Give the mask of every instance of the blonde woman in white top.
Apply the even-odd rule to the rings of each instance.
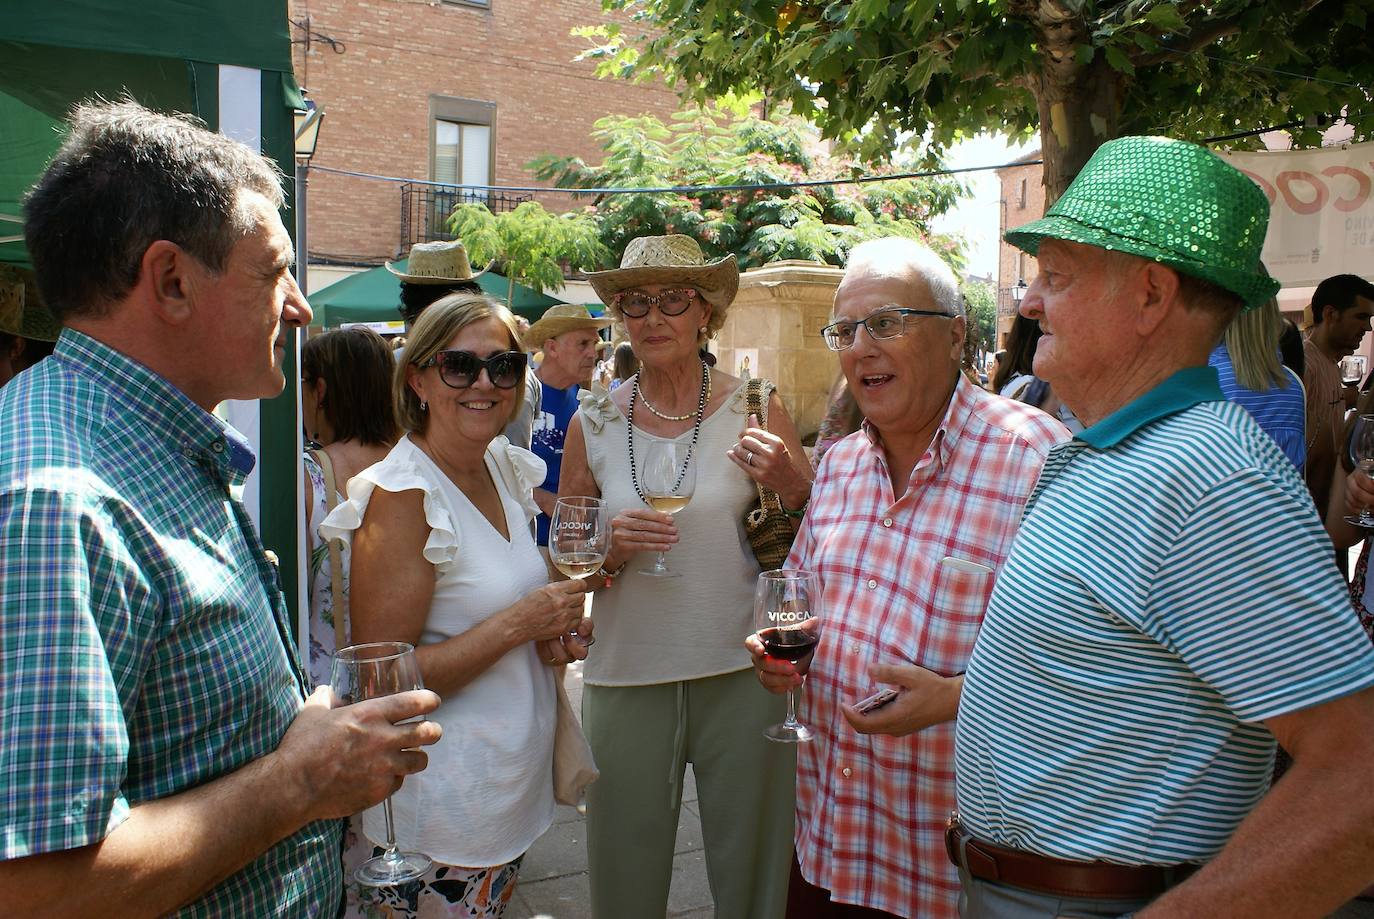
[[[615,514],[607,571],[623,568],[595,598],[599,641],[584,670],[583,718],[601,776],[588,790],[588,843],[592,913],[596,917],[662,917],[666,911],[685,763],[693,763],[708,873],[719,919],[771,919],[784,913],[792,846],[795,756],[793,749],[765,741],[762,730],[782,717],[779,698],[759,690],[741,640],[752,631],[752,595],[759,568],[743,533],[742,519],[758,495],[751,475],[778,491],[787,507],[801,508],[809,495],[809,469],[792,423],[776,396],[769,404],[770,433],[750,426],[743,380],[710,368],[698,352],[721,325],[739,283],[734,257],[707,265],[693,239],[679,236],[640,238],[628,246],[620,269],[591,275],[593,286],[626,332],[642,367],[612,394],[599,389],[585,393],[565,443],[559,493],[602,496]],[[674,517],[648,509],[641,492],[644,453],[656,439],[689,444],[697,482],[690,503]],[[675,578],[650,578],[639,571],[663,549]]]
[[[432,747],[424,780],[407,781],[393,798],[397,842],[403,850],[424,851],[436,864],[421,881],[372,893],[384,916],[500,917],[513,892],[520,858],[553,821],[552,752],[556,708],[553,665],[586,655],[581,645],[563,638],[575,630],[586,636],[590,623],[582,621],[584,585],[575,581],[552,582],[527,525],[536,511],[530,490],[544,477],[543,461],[508,442],[501,432],[520,404],[527,362],[509,312],[495,300],[457,293],[430,306],[414,326],[394,387],[399,423],[408,432],[382,462],[358,475],[348,485],[348,500],[329,516],[321,532],[352,541],[350,619],[354,642],[400,640],[414,643],[425,683],[445,700],[431,718],[443,724],[446,740]],[[376,808],[363,816],[364,831],[374,843],[384,839],[381,816]]]

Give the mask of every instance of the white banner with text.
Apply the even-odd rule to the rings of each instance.
[[[1271,203],[1270,222],[1262,258],[1270,273],[1287,287],[1314,286],[1327,276],[1348,273],[1374,279],[1374,142],[1294,151],[1221,153],[1225,159],[1257,183]]]

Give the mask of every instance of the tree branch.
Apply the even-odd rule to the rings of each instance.
[[[1235,18],[1209,24],[1208,28],[1196,31],[1189,36],[1187,41],[1181,46],[1172,46],[1165,44],[1165,51],[1144,55],[1132,61],[1137,66],[1152,66],[1167,60],[1174,60],[1180,55],[1186,55],[1200,50],[1220,39],[1240,32],[1242,26]]]

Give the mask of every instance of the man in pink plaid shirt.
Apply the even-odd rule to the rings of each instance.
[[[834,300],[834,321],[823,330],[866,419],[862,429],[836,444],[823,459],[787,566],[819,572],[824,598],[822,639],[812,658],[794,664],[765,656],[757,637],[747,641],[761,683],[775,693],[805,682],[799,718],[815,730],[815,740],[799,746],[795,851],[788,917],[956,917],[959,882],[944,850],[944,825],[954,806],[953,724],[963,677],[995,578],[1015,534],[1022,509],[1050,447],[1069,436],[1061,424],[1043,412],[974,387],[959,371],[966,326],[954,273],[933,252],[912,240],[889,238],[856,246]],[[882,687],[897,691],[894,701],[863,714],[853,705]]]

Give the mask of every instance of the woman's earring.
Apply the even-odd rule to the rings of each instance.
[[[428,404],[426,400],[421,400],[420,405],[420,410],[423,412],[427,412]]]

